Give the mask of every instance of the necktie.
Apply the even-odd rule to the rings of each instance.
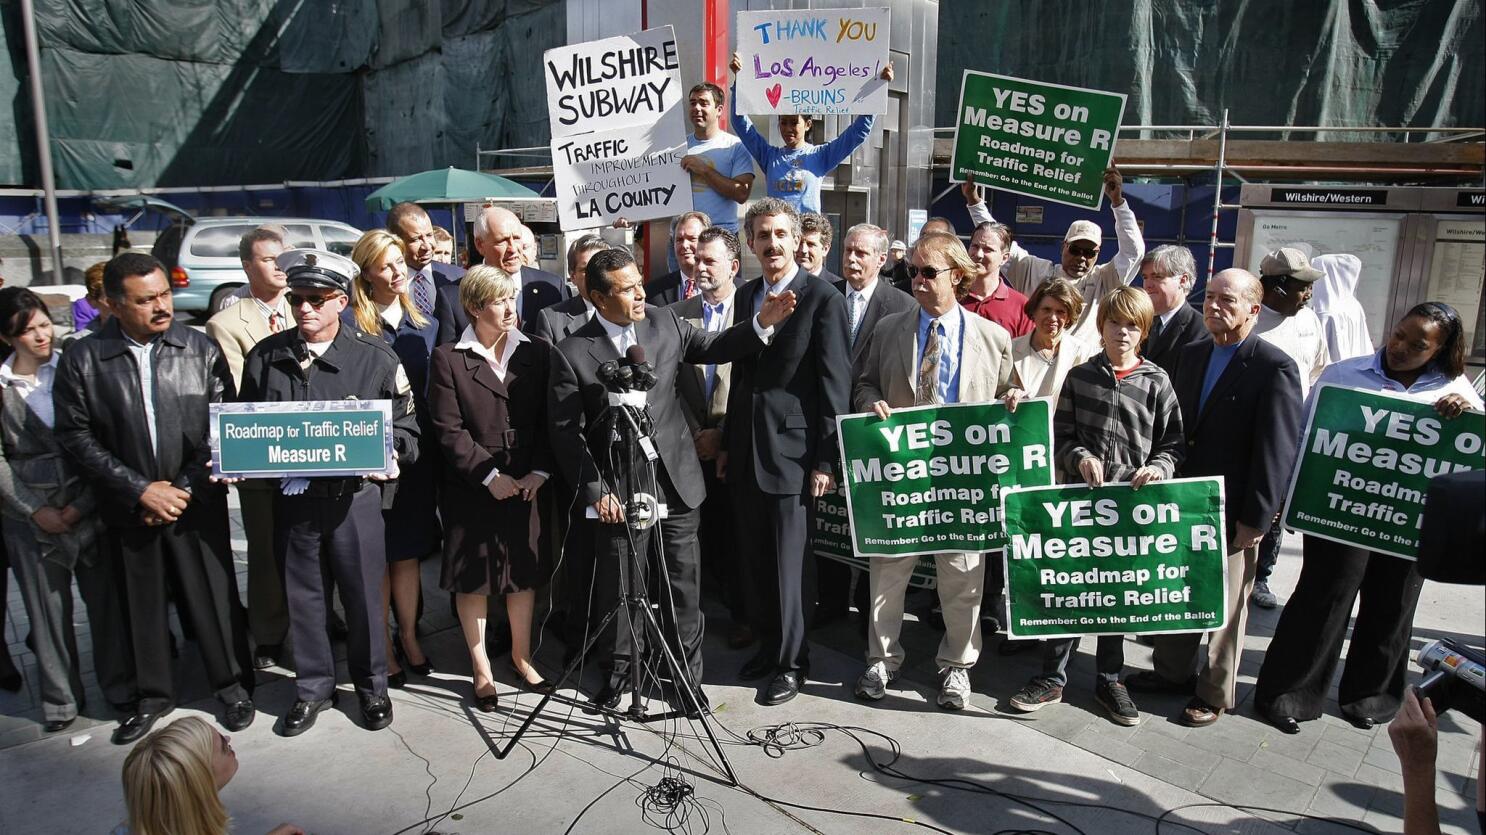
[[[1162,331],[1163,327],[1163,323],[1160,315],[1153,318],[1150,332],[1147,337],[1146,344],[1147,348],[1155,343]]]
[[[863,304],[863,299],[861,294],[856,291],[852,291],[848,296],[850,339],[854,343],[861,323]]]
[[[277,333],[283,330],[284,323],[282,315],[279,312],[275,311],[270,313],[268,320],[268,325],[271,333]]]
[[[940,403],[938,387],[940,352],[940,341],[939,332],[942,326],[936,321],[930,324],[918,372],[915,396],[915,405],[930,405]]]
[[[635,344],[634,332],[632,327],[626,327],[621,333],[620,338],[619,353],[623,356],[627,354],[629,348]]]
[[[430,316],[433,311],[433,304],[432,295],[429,288],[430,281],[422,272],[414,274],[413,278],[414,292],[414,302],[419,312],[425,316]]]
[[[703,301],[704,331],[713,332],[720,330],[723,308],[722,304],[713,305]],[[706,397],[709,403],[715,390],[716,378],[716,364],[708,364],[703,366]]]
[[[695,279],[686,277],[683,290],[683,299],[691,299],[697,293],[696,283]]]

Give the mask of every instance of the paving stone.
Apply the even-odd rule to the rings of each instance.
[[[1191,745],[1227,757],[1247,762],[1259,749],[1264,735],[1263,728],[1241,716],[1229,716],[1206,728],[1194,729],[1182,740]]]
[[[1353,776],[1363,761],[1364,753],[1326,740],[1320,740],[1306,758],[1307,762],[1348,777]]]
[[[1260,743],[1260,750],[1269,750],[1296,759],[1305,760],[1320,741],[1320,733],[1307,733],[1304,729],[1300,734],[1290,735],[1271,728],[1266,725]]]
[[[1158,754],[1166,758],[1189,766],[1196,769],[1209,770],[1217,765],[1222,757],[1216,753],[1193,746],[1179,740],[1157,734],[1150,734],[1136,737],[1132,744],[1146,751]]]
[[[1147,750],[1130,766],[1135,769],[1158,779],[1193,791],[1197,790],[1212,769],[1198,769]]]
[[[1301,811],[1307,808],[1317,791],[1316,787],[1250,764],[1221,757],[1217,766],[1198,789],[1200,793],[1226,803],[1241,805],[1248,804],[1283,810]]]
[[[1063,741],[1070,741],[1079,734],[1092,726],[1108,724],[1101,721],[1097,721],[1085,711],[1072,705],[1058,704],[1045,707],[1033,714],[1012,715],[1010,718]]]
[[[1120,764],[1130,766],[1145,752],[1128,743],[1097,733],[1087,728],[1067,740],[1072,744]]]
[[[1108,720],[1103,714],[1094,716],[1088,726],[1090,731],[1124,742],[1131,742],[1145,726],[1155,721],[1144,717],[1141,725],[1133,726],[1126,726],[1118,725]]]
[[[1387,771],[1396,771],[1401,772],[1401,766],[1397,754],[1390,748],[1384,749],[1375,747],[1366,752],[1362,762]]]
[[[1137,729],[1137,736],[1147,736],[1158,735],[1180,741],[1186,740],[1193,730],[1177,723],[1162,713],[1143,721]]]
[[[1398,771],[1386,771],[1367,764],[1362,764],[1357,769],[1354,779],[1359,782],[1387,790],[1402,792],[1403,788],[1402,777]]]
[[[1320,786],[1326,779],[1327,773],[1325,769],[1312,764],[1296,760],[1270,751],[1259,750],[1247,761],[1252,765],[1288,777],[1313,786]]]
[[[1339,781],[1320,786],[1306,811],[1310,814],[1353,821],[1360,820],[1371,805],[1379,789],[1375,786],[1352,781]]]
[[[1354,728],[1327,724],[1322,731],[1322,739],[1346,747],[1361,751],[1365,751],[1374,745],[1374,740],[1370,735],[1360,732]]]

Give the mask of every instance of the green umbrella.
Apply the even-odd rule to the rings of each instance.
[[[386,211],[397,202],[476,202],[491,198],[534,198],[540,196],[530,189],[504,177],[451,167],[427,171],[401,178],[386,185],[367,196],[365,205],[373,211]]]

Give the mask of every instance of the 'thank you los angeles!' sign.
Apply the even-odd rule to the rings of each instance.
[[[309,477],[350,477],[390,473],[395,466],[390,399],[334,401],[219,403],[210,405],[210,440],[213,474],[220,477],[243,478],[292,476]]]
[[[563,232],[610,225],[621,217],[633,221],[671,217],[692,209],[690,175],[679,165],[687,149],[677,45],[673,29],[668,26],[628,35],[546,50],[543,59],[559,220]]]
[[[889,84],[879,77],[889,58],[890,11],[886,7],[739,12],[737,17],[738,49],[743,65],[736,82],[736,109],[741,114],[887,114]]]

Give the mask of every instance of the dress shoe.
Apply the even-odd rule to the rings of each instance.
[[[1298,720],[1292,716],[1283,716],[1265,715],[1269,722],[1283,733],[1292,735],[1300,733],[1301,728]]]
[[[514,664],[508,664],[509,668],[511,672],[517,679],[521,688],[528,692],[543,694],[554,692],[555,688],[551,681],[539,676],[537,682],[532,682],[526,679]]]
[[[1217,722],[1222,712],[1222,708],[1211,705],[1199,698],[1193,698],[1184,709],[1179,719],[1181,724],[1188,727],[1205,727]]]
[[[583,708],[584,713],[590,715],[596,715],[605,710],[611,711],[616,709],[622,697],[626,691],[626,688],[611,684],[607,684],[590,699],[589,706]]]
[[[685,692],[678,694],[678,698],[685,712],[685,718],[698,721],[703,713],[711,714],[710,701],[704,691],[699,686],[693,689],[697,699],[694,704]]]
[[[773,706],[783,704],[793,699],[798,693],[805,680],[803,672],[788,670],[779,673],[756,700],[760,705]]]
[[[743,649],[753,644],[755,640],[754,631],[746,624],[734,624],[727,633],[727,646],[732,649]]]
[[[408,678],[405,670],[400,670],[396,673],[388,674],[387,684],[390,688],[399,689],[405,688]]]
[[[498,709],[499,701],[498,692],[493,692],[486,695],[482,695],[477,692],[475,695],[475,707],[480,711],[486,713],[493,713]]]
[[[1173,682],[1150,670],[1135,673],[1124,679],[1124,683],[1128,689],[1134,692],[1188,695],[1193,694],[1195,687],[1195,676],[1181,682]]]
[[[44,731],[49,734],[53,733],[57,733],[66,729],[72,725],[77,718],[75,717],[63,720],[49,720],[44,723]]]
[[[1370,717],[1361,717],[1346,715],[1344,713],[1346,719],[1352,726],[1361,730],[1371,730],[1377,725],[1377,721]]]
[[[219,723],[227,730],[233,732],[239,732],[250,726],[256,717],[256,711],[252,699],[243,699],[227,705]]]
[[[338,694],[333,692],[329,699],[310,701],[298,700],[284,717],[280,734],[285,737],[294,737],[304,732],[314,725],[319,712],[329,706],[336,704],[338,700]]]
[[[130,744],[145,736],[159,719],[174,710],[172,706],[156,712],[151,713],[137,711],[126,718],[114,732],[112,736],[112,743],[119,745]]]
[[[426,655],[424,662],[416,664],[411,661],[402,640],[401,632],[393,635],[393,647],[400,667],[405,671],[409,671],[421,677],[426,677],[434,671]]]
[[[393,711],[392,704],[389,698],[385,696],[361,697],[361,713],[364,727],[369,730],[380,730],[390,725],[393,719]]]
[[[776,657],[760,652],[754,656],[740,668],[739,678],[745,681],[764,679],[777,671],[778,667]]]
[[[253,665],[256,670],[264,670],[279,664],[279,660],[282,655],[282,644],[259,644],[254,652]]]

